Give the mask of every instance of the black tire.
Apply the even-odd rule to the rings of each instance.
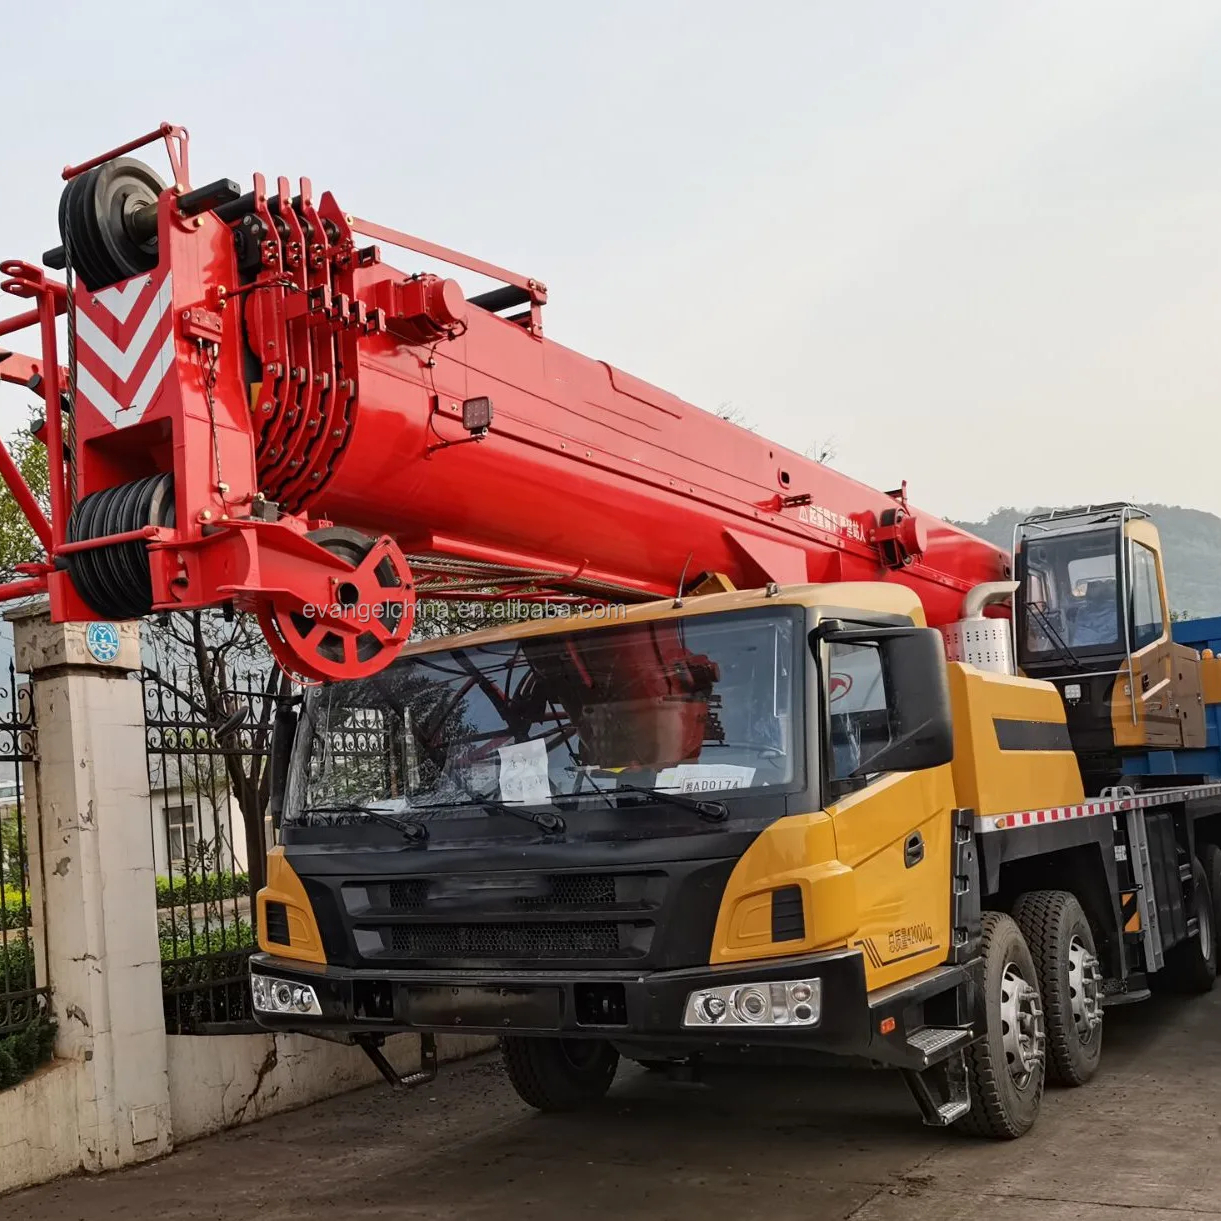
[[[1047,1042],[1047,1071],[1049,1080],[1067,1086],[1081,1086],[1095,1074],[1100,1060],[1102,1037],[1101,981],[1097,974],[1097,953],[1091,929],[1077,898],[1067,891],[1034,891],[1020,896],[1012,912],[1032,954],[1043,1002]]]
[[[529,1105],[541,1111],[564,1111],[577,1109],[597,1101],[607,1093],[618,1067],[619,1054],[611,1044],[602,1040],[512,1037],[502,1039],[502,1053],[507,1074],[518,1095]]]
[[[1003,913],[987,912],[983,913],[981,953],[984,960],[984,995],[987,1023],[984,1035],[964,1051],[972,1110],[955,1124],[966,1133],[1000,1139],[1015,1139],[1025,1134],[1035,1122],[1044,1090],[1045,1054],[1037,972],[1030,951],[1014,919]],[[1011,1009],[1016,994],[1014,972],[1024,984],[1022,1013],[1034,1026],[1029,1032],[1033,1043],[1027,1072],[1011,1071],[1002,1012]],[[1011,1038],[1019,1029],[1013,1025]]]
[[[1221,847],[1211,844],[1203,846],[1201,860],[1212,898],[1213,918],[1213,934],[1215,940],[1221,927]],[[1219,970],[1221,970],[1221,945],[1215,952],[1215,959]]]
[[[1195,915],[1199,925],[1197,934],[1167,951],[1159,982],[1172,991],[1185,994],[1203,994],[1212,990],[1217,974],[1217,954],[1214,894],[1204,869],[1197,858],[1192,863],[1196,908]]]

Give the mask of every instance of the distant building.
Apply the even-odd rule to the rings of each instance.
[[[151,802],[155,868],[159,876],[180,876],[189,869],[199,872],[201,845],[205,853],[205,872],[245,872],[247,867],[246,838],[241,812],[227,787],[217,792],[199,792],[171,780],[170,784],[151,787],[150,798]]]

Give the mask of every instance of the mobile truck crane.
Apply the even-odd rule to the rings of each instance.
[[[47,549],[0,597],[46,592],[55,619],[116,619],[220,604],[258,615],[276,660],[305,687],[275,718],[273,815],[280,828],[258,904],[251,996],[262,1024],[356,1041],[396,1081],[381,1045],[393,1031],[421,1031],[426,1063],[438,1030],[497,1034],[517,1092],[541,1109],[579,1106],[607,1091],[620,1057],[688,1069],[703,1061],[853,1057],[901,1069],[926,1122],[1016,1138],[1034,1123],[1046,1079],[1080,1086],[1098,1067],[1106,1006],[1143,999],[1156,984],[1201,993],[1213,985],[1221,882],[1221,665],[1206,634],[1172,640],[1158,533],[1128,505],[1089,506],[1024,522],[1012,555],[908,505],[906,488],[877,492],[543,337],[544,284],[351,215],[307,181],[190,184],[186,131],[169,124],[64,173],[59,246],[34,264],[4,262],[2,289],[34,304],[0,325],[0,335],[37,325],[40,356],[0,352],[0,376],[41,394],[50,474],[49,519],[0,447],[0,473]],[[506,599],[547,612],[460,637],[408,644],[417,597]],[[453,279],[394,270],[359,235],[490,278],[500,286],[468,298]],[[732,293],[713,323],[723,341],[756,333],[759,306]],[[173,183],[127,154],[164,139]],[[62,367],[56,317],[69,323]]]

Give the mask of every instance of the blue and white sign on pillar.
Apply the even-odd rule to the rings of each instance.
[[[117,626],[108,622],[90,622],[86,631],[86,644],[89,652],[96,661],[106,663],[114,661],[118,654],[120,646],[120,640]]]

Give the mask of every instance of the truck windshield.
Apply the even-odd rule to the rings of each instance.
[[[801,632],[795,608],[700,615],[545,634],[424,652],[406,657],[372,678],[315,688],[306,699],[292,765],[285,819],[321,823],[355,817],[363,806],[432,819],[461,807],[468,816],[479,801],[548,806],[584,794],[642,787],[677,793],[717,793],[791,784],[798,768],[792,713]]]
[[[1122,650],[1120,606],[1117,576],[1118,536],[1115,528],[1066,533],[1056,537],[1025,539],[1022,549],[1022,595],[1019,607],[1019,627],[1022,658],[1056,658],[1066,660],[1101,652]]]

